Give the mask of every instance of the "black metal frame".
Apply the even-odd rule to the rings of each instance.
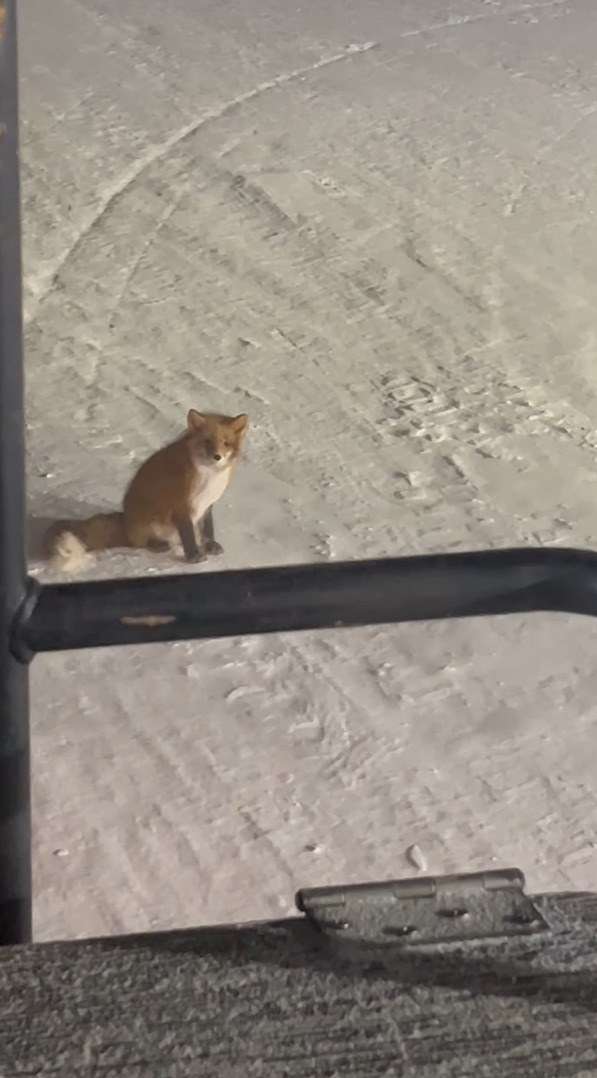
[[[15,0],[0,1],[0,944],[27,942],[31,937],[31,869],[28,662],[37,652],[99,646],[421,620],[550,610],[597,615],[597,555],[586,551],[533,549],[483,552],[190,575],[39,586],[27,576],[25,549],[25,489],[17,86]]]
[[[0,0],[0,943],[27,940],[31,934],[31,855],[29,769],[28,673],[12,652],[9,643],[15,612],[23,603],[27,586],[25,547],[25,476],[23,390],[20,214],[18,142],[18,96],[15,0]]]

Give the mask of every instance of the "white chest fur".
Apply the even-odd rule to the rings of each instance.
[[[231,471],[229,467],[222,469],[217,469],[206,467],[198,467],[195,485],[191,498],[190,511],[192,521],[196,526],[203,517],[206,512],[223,494],[230,480]]]

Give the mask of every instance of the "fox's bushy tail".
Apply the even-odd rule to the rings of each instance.
[[[89,552],[129,546],[124,526],[124,517],[122,511],[106,514],[98,514],[86,520],[78,521],[58,521],[51,525],[44,538],[44,556],[58,568],[65,572],[73,572],[84,566]]]

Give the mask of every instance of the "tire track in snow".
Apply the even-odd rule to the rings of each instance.
[[[157,146],[150,147],[114,182],[104,189],[100,196],[98,205],[75,239],[52,267],[45,269],[43,275],[29,275],[28,282],[34,293],[34,299],[26,313],[26,323],[34,322],[45,299],[55,287],[58,277],[69,261],[75,256],[92,232],[100,226],[105,216],[116,203],[141,179],[148,168],[162,160],[206,125],[220,120],[241,106],[262,96],[267,93],[332,65],[364,54],[377,47],[375,42],[349,45],[342,51],[300,68],[285,72],[272,79],[264,81],[247,91],[217,106],[205,111],[200,117],[179,129],[168,139]]]

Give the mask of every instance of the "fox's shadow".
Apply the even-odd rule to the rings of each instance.
[[[29,564],[42,561],[44,557],[43,550],[43,538],[49,526],[57,521],[64,520],[82,520],[98,513],[114,511],[116,507],[103,505],[92,504],[74,499],[47,496],[47,498],[36,498],[34,502],[28,504],[26,522],[26,546],[27,560]]]

